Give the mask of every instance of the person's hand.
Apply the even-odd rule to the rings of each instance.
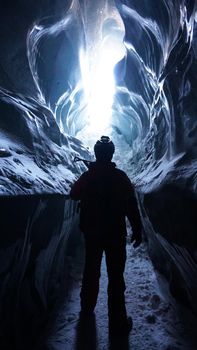
[[[139,232],[137,233],[133,233],[131,237],[131,243],[133,243],[133,247],[136,248],[142,243],[142,236],[141,231],[139,234]]]

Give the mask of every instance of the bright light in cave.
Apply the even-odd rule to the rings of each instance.
[[[109,33],[94,49],[94,56],[90,57],[88,53],[80,52],[80,60],[82,79],[82,84],[84,91],[84,96],[87,107],[87,125],[86,132],[97,134],[99,135],[104,132],[110,125],[112,113],[113,97],[114,97],[115,89],[114,68],[117,62],[123,58],[125,54],[125,48],[123,44],[123,37],[117,36]]]

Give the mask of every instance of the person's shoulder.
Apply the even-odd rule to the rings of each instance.
[[[82,180],[88,177],[89,175],[89,169],[84,172],[79,176],[79,180]]]
[[[118,168],[115,168],[116,174],[121,177],[126,178],[128,178],[127,174],[122,170]]]
[[[126,184],[128,184],[128,185],[133,187],[134,186],[127,174],[122,170],[118,168],[115,168],[116,170],[117,177],[123,182]]]
[[[94,176],[97,171],[96,162],[91,162],[88,167],[88,169],[84,172],[83,173],[81,176],[81,178],[88,178]]]

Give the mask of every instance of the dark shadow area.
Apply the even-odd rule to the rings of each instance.
[[[129,337],[127,336],[123,337],[119,337],[115,336],[117,337],[113,336],[115,337],[110,337],[109,342],[109,350],[128,350],[130,349],[129,342]]]
[[[184,185],[167,184],[159,187],[157,191],[146,194],[144,198],[144,205],[146,210],[146,214],[152,225],[152,229],[147,228],[147,232],[149,249],[149,253],[155,266],[167,278],[171,293],[178,301],[192,309],[195,314],[197,314],[197,305],[196,300],[197,286],[196,282],[197,274],[197,265],[196,254],[197,242],[196,227],[197,197],[195,193],[190,190]],[[158,200],[160,204],[157,206]]]
[[[76,339],[76,341],[74,349],[77,350],[95,350],[99,347],[100,349],[100,343],[99,345],[97,339],[96,322],[95,315],[93,314],[92,316],[88,317],[80,316],[77,326]],[[108,345],[109,350],[128,350],[130,349],[129,342],[129,337],[127,336],[121,336],[117,335],[109,336],[109,340]]]
[[[0,305],[0,349],[33,349],[44,331],[50,315],[56,304],[62,290],[65,291],[68,289],[66,278],[66,257],[69,237],[71,230],[70,219],[75,215],[75,209],[70,201],[65,196],[57,195],[39,195],[31,196],[1,197],[0,202],[1,221],[0,252],[0,292],[1,296]]]
[[[171,317],[175,320],[178,316],[179,320],[178,326],[174,327],[173,334],[176,339],[181,339],[179,338],[185,339],[187,345],[187,349],[197,349],[197,334],[196,330],[197,326],[197,316],[188,307],[188,305],[185,305],[185,300],[180,299],[181,293],[180,295],[180,290],[178,290],[179,294],[174,295],[175,299],[172,297],[173,293],[171,289],[171,285],[169,286],[169,281],[162,275],[156,271],[157,279],[159,283],[160,290],[162,294],[165,298],[165,300],[168,300],[173,308],[172,307]],[[180,288],[180,285],[178,284],[177,288]],[[178,298],[179,303],[176,302]]]
[[[92,316],[88,317],[80,316],[77,326],[76,342],[74,350],[96,350],[97,346],[97,341],[96,326],[95,315],[93,314]]]
[[[155,232],[159,232],[166,240],[172,244],[177,244],[178,246],[186,248],[192,252],[196,250],[197,246],[196,223],[197,201],[197,195],[184,185],[167,184],[160,187],[156,191],[146,194],[144,200],[144,205]],[[157,204],[159,200],[159,206]]]

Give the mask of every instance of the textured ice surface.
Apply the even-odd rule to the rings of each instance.
[[[129,243],[127,246],[127,262],[125,276],[127,288],[125,293],[126,297],[126,304],[128,315],[132,315],[134,327],[127,340],[114,338],[110,346],[108,335],[107,298],[107,275],[104,258],[102,262],[102,268],[99,297],[95,312],[95,321],[84,323],[79,321],[80,302],[79,295],[81,284],[81,273],[83,258],[82,252],[78,251],[75,256],[70,259],[73,263],[70,278],[72,282],[68,299],[56,314],[50,325],[48,337],[46,341],[48,349],[54,350],[95,349],[102,350],[106,349],[163,350],[195,350],[197,343],[195,328],[195,320],[189,312],[186,318],[182,310],[178,315],[176,307],[172,299],[167,301],[163,299],[163,295],[159,289],[154,269],[148,256],[146,247],[144,244],[135,251]]]
[[[64,135],[61,133],[52,113],[46,105],[42,105],[36,100],[26,98],[13,94],[2,89],[0,92],[0,109],[1,113],[0,126],[0,135],[1,139],[0,158],[1,167],[0,174],[0,195],[12,195],[54,193],[68,194],[70,189],[70,185],[85,167],[82,164],[74,163],[74,156],[88,156],[88,151],[83,146],[81,142],[71,137]]]

